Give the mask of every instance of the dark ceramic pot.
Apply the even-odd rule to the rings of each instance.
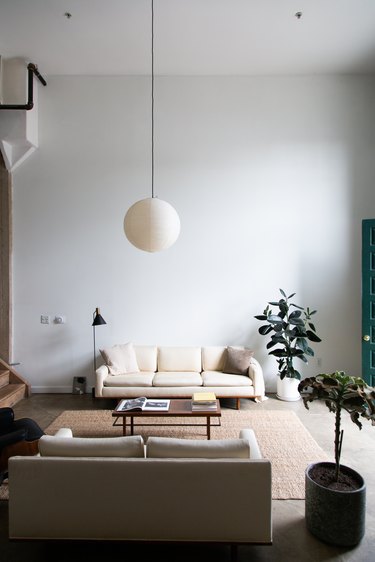
[[[359,543],[365,532],[366,488],[362,476],[351,468],[341,465],[340,470],[349,476],[353,476],[361,485],[356,491],[338,491],[327,488],[314,481],[310,475],[311,471],[315,466],[326,467],[334,467],[334,463],[327,462],[311,463],[307,468],[305,474],[305,510],[306,524],[309,531],[319,539],[329,544],[340,546],[353,546]]]

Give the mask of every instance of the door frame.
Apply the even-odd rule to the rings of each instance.
[[[11,174],[7,169],[2,155],[0,151],[0,357],[7,363],[11,363],[12,359],[12,260],[12,178]]]
[[[369,386],[375,386],[375,219],[364,219],[362,222],[362,339],[362,377]]]

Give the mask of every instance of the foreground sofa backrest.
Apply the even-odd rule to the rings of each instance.
[[[9,463],[9,538],[14,539],[87,539],[153,541],[203,541],[236,544],[246,543],[268,544],[272,542],[271,487],[271,463],[261,458],[255,445],[249,444],[255,458],[241,458],[242,453],[235,458],[194,458],[172,457],[164,458],[68,456],[13,457]],[[209,448],[216,447],[212,441]]]

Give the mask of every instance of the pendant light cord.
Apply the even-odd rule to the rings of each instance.
[[[155,198],[154,191],[154,2],[155,1],[151,0],[151,54],[151,69],[152,73],[151,82],[151,138],[152,136],[151,143],[152,156],[151,167],[151,176],[152,198]]]

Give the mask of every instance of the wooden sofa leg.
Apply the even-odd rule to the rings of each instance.
[[[239,410],[240,410],[240,398],[236,398],[236,409]]]

